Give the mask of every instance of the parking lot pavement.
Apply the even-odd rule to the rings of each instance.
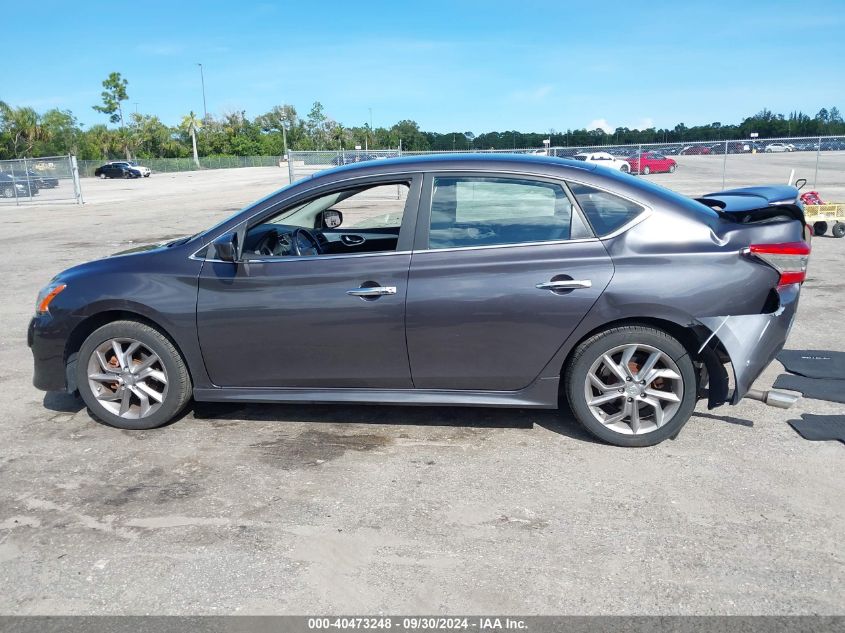
[[[702,405],[677,439],[648,449],[620,449],[593,442],[565,412],[361,406],[199,405],[173,425],[155,431],[127,432],[100,425],[72,397],[38,392],[31,385],[32,362],[24,335],[37,290],[62,268],[138,244],[196,231],[283,184],[285,169],[261,168],[154,176],[141,181],[83,181],[87,205],[2,211],[2,273],[5,300],[0,305],[0,421],[0,614],[193,613],[327,613],[712,614],[841,614],[845,598],[842,535],[845,524],[845,445],[802,440],[785,422],[801,413],[843,413],[844,406],[804,399],[789,413],[749,401],[708,412]],[[817,238],[799,313],[788,347],[843,350],[845,239]],[[773,365],[757,384],[770,386],[781,368]]]

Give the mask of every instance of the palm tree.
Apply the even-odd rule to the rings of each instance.
[[[44,137],[44,131],[41,125],[40,117],[34,109],[27,107],[10,107],[3,102],[2,107],[2,117],[10,137],[15,157],[19,158],[25,156],[31,152],[36,141]]]
[[[195,113],[192,111],[183,118],[180,127],[191,135],[194,161],[198,169],[200,166],[197,149],[196,133],[202,126],[200,120],[196,117]]]

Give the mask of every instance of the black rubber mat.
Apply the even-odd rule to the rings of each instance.
[[[821,415],[803,414],[801,420],[789,420],[788,423],[803,437],[808,440],[819,441],[834,440],[838,440],[845,443],[845,415]]]
[[[845,352],[841,352],[822,350],[783,350],[778,354],[777,358],[790,373],[813,378],[845,380]]]
[[[802,393],[805,397],[810,398],[841,403],[845,403],[845,380],[811,378],[787,374],[781,374],[776,380],[773,386],[777,389],[785,389]]]

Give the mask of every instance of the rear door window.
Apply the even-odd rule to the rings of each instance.
[[[499,245],[564,240],[569,239],[572,214],[572,206],[562,187],[557,184],[525,179],[490,177],[435,177],[433,181],[429,235],[429,249]]]

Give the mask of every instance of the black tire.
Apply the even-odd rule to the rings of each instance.
[[[627,164],[621,166],[620,171],[623,173],[630,173],[631,170],[629,165]]]
[[[79,350],[76,372],[77,385],[81,396],[94,417],[111,426],[122,429],[137,430],[152,429],[168,423],[180,414],[189,402],[192,392],[192,382],[184,360],[171,341],[157,330],[150,326],[136,321],[122,320],[107,324],[94,331],[84,342]],[[105,408],[92,392],[88,378],[88,362],[95,350],[104,343],[117,338],[128,338],[140,342],[159,357],[166,373],[168,386],[165,397],[159,408],[146,417],[138,418],[126,418],[115,414]]]
[[[104,179],[108,178],[107,177],[106,173],[102,172],[99,173],[99,178]]]
[[[645,166],[642,171],[643,174],[645,175],[649,175],[651,172],[651,170],[649,166]]]
[[[697,375],[688,351],[675,338],[663,331],[652,327],[636,325],[629,325],[607,329],[585,340],[575,349],[564,373],[564,387],[571,410],[580,423],[594,436],[613,445],[624,447],[642,447],[655,445],[677,434],[693,413],[698,393]],[[653,430],[638,434],[625,434],[606,426],[595,417],[588,406],[585,391],[590,369],[604,354],[621,346],[632,344],[648,346],[658,350],[670,358],[678,368],[683,383],[680,403],[670,419],[664,424]]]
[[[813,224],[813,234],[817,236],[823,235],[827,232],[828,228],[827,222],[822,221],[818,221]]]
[[[839,222],[833,225],[832,233],[833,237],[838,238],[845,237],[845,223]]]

